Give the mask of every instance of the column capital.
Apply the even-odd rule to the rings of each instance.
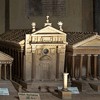
[[[94,56],[99,56],[96,54],[94,54]]]
[[[72,56],[76,56],[76,54],[72,54]]]
[[[84,55],[85,54],[81,54],[79,55],[83,57]]]
[[[86,55],[90,57],[92,55],[90,54]]]

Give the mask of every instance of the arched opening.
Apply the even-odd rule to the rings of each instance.
[[[51,68],[50,70],[51,66],[51,58],[49,56],[45,55],[46,56],[42,56],[40,59],[40,65],[39,63],[40,67],[39,65],[40,78],[42,80],[49,80],[51,77],[51,70],[50,72]]]

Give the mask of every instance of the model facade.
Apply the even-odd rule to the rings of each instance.
[[[58,86],[62,84],[62,74],[64,73],[64,69],[68,69],[65,71],[69,72],[69,76],[70,76],[72,80],[74,80],[79,79],[77,80],[88,79],[86,80],[92,79],[97,80],[100,72],[99,69],[99,64],[100,44],[100,36],[95,32],[68,32],[64,32],[62,27],[63,23],[58,21],[59,29],[56,29],[52,27],[52,23],[49,22],[49,16],[47,16],[47,20],[42,29],[38,30],[37,29],[36,23],[32,22],[32,29],[22,29],[10,30],[0,36],[0,50],[10,55],[14,58],[14,60],[12,68],[12,79],[21,84],[26,88],[29,89],[32,87],[36,87],[38,88],[44,86]]]
[[[62,26],[62,22],[59,22],[59,30],[52,27],[52,23],[49,22],[49,16],[47,16],[47,18],[46,23],[45,23],[43,28],[39,30],[36,30],[36,23],[32,23],[32,30],[11,30],[8,32],[1,35],[0,50],[4,51],[8,54],[12,56],[14,59],[14,61],[12,69],[12,79],[20,83],[26,88],[30,88],[32,85],[38,88],[40,86],[44,84],[46,84],[43,86],[50,86],[50,85],[54,86],[62,83],[64,68],[65,55],[65,51],[67,43],[66,40],[67,34],[63,32]],[[36,85],[37,84],[39,85]]]

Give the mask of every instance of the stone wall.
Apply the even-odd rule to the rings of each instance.
[[[58,28],[57,22],[60,20],[65,24],[63,25],[64,31],[91,31],[93,30],[92,26],[93,27],[92,8],[93,8],[92,4],[92,0],[66,0],[66,16],[62,17],[61,16],[55,17],[50,17],[50,21],[54,23],[53,27]],[[38,28],[41,28],[39,27],[43,26],[43,24],[45,21],[45,16],[40,16],[28,17],[27,14],[27,3],[26,1],[28,0],[9,0],[10,2],[10,29],[18,29],[31,28],[31,24],[34,20],[37,24]],[[5,29],[5,15],[4,11],[5,12],[4,8],[5,8],[4,0],[0,0],[0,9],[1,7],[0,12],[1,12],[0,15],[0,33],[3,33]]]
[[[89,31],[89,32],[93,31],[93,1],[91,0],[82,0],[82,31],[84,32]]]
[[[0,33],[3,33],[5,30],[5,1],[4,0],[0,0]]]
[[[95,31],[100,32],[100,0],[94,0],[94,21],[95,19],[94,23],[95,23],[94,29]],[[100,33],[99,33],[99,34],[100,34]]]

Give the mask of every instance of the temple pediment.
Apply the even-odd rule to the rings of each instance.
[[[37,31],[32,34],[33,35],[37,34],[37,35],[41,34],[39,35],[46,34],[61,34],[65,35],[67,34],[62,31],[56,29],[51,26],[47,26],[43,28],[42,29]]]
[[[91,37],[80,42],[78,42],[78,43],[73,45],[73,48],[86,47],[100,47],[100,36],[99,35],[95,35]]]
[[[14,59],[10,56],[0,51],[0,62],[7,62],[5,61],[12,62],[13,60]]]
[[[82,45],[80,46],[88,46],[91,47],[89,46],[98,47],[99,46],[100,48],[100,39],[96,38],[97,39],[94,39],[86,43],[85,43]]]

